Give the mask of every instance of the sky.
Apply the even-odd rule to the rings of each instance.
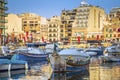
[[[8,5],[7,3],[8,11],[6,12],[15,14],[28,13],[34,13],[44,17],[49,18],[56,15],[59,16],[60,16],[61,13],[63,9],[70,10],[74,9],[75,8],[79,7],[82,0],[8,0]],[[108,13],[109,13],[110,10],[115,7],[120,7],[120,0],[86,0],[88,3],[94,6],[99,6],[103,8],[104,8],[105,12]]]

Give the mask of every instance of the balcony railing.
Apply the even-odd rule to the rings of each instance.
[[[0,29],[7,29],[7,26],[0,26]]]
[[[4,6],[0,6],[0,9],[8,10],[8,7]]]
[[[8,4],[8,1],[6,0],[0,0],[0,2],[3,2],[4,4]]]
[[[0,0],[0,2],[2,2],[6,4],[9,2],[6,0]]]
[[[0,20],[0,23],[7,23],[9,21],[7,20]]]
[[[2,13],[4,14],[0,14],[0,16],[2,16],[7,17],[8,15],[8,13]]]

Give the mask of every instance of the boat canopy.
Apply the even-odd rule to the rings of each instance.
[[[64,49],[62,50],[57,54],[62,55],[73,55],[76,56],[74,55],[85,56],[90,56],[82,51],[78,51],[77,49]]]
[[[34,47],[45,46],[47,44],[45,43],[26,43],[26,46],[29,47]]]
[[[28,48],[28,52],[27,50],[28,53],[37,54],[45,54],[44,50],[43,50],[39,48]]]

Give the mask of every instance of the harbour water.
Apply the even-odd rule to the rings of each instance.
[[[85,65],[85,67],[82,71],[76,72],[59,73],[52,73],[52,70],[49,68],[51,68],[49,64],[48,66],[47,64],[43,66],[40,65],[42,64],[37,64],[36,66],[36,64],[31,66],[32,69],[31,69],[27,71],[23,70],[19,70],[8,72],[0,72],[0,80],[48,80],[48,78],[50,78],[49,80],[120,80],[120,62],[115,62],[113,63],[107,63],[97,64],[99,63],[90,64],[86,67]],[[40,69],[41,68],[43,69]]]

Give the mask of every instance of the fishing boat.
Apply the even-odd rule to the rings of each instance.
[[[40,46],[37,44],[31,43],[26,45],[28,45],[28,46],[24,48],[23,47],[21,48],[16,49],[14,52],[15,54],[16,52],[15,57],[16,55],[15,59],[18,60],[24,60],[29,62],[27,63],[31,63],[34,62],[32,63],[37,62],[47,62],[47,59],[48,55],[45,51],[44,49],[38,47]]]
[[[11,61],[7,59],[0,59],[0,71],[10,71],[11,69]]]
[[[81,67],[86,65],[89,64],[90,56],[83,52],[78,51],[77,49],[71,48],[70,49],[66,49],[62,50],[61,51],[57,53],[58,52],[55,52],[49,56],[50,60],[50,62],[52,66],[54,72],[61,72],[65,71],[66,72],[73,71],[77,71],[81,70]]]
[[[14,70],[18,69],[16,70],[23,69],[28,69],[28,65],[26,61],[17,60],[13,60],[12,58],[12,60],[4,59],[0,59],[0,71],[9,71]]]
[[[20,69],[28,70],[28,65],[27,61],[17,60],[11,60],[11,70],[22,70]]]

